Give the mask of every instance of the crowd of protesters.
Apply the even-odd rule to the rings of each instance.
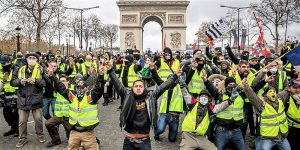
[[[42,143],[48,141],[45,146],[49,148],[60,144],[59,126],[63,125],[68,141],[68,150],[83,149],[99,149],[100,142],[97,138],[95,131],[101,122],[98,116],[99,103],[104,107],[114,100],[120,99],[120,105],[115,113],[120,113],[120,126],[124,131],[125,136],[123,144],[123,150],[151,150],[150,132],[153,128],[154,135],[153,139],[161,142],[161,135],[168,125],[168,142],[174,142],[180,138],[181,142],[178,148],[184,150],[192,150],[196,149],[211,150],[215,149],[222,150],[227,147],[241,150],[245,150],[250,147],[260,150],[278,149],[283,150],[300,150],[300,73],[295,71],[292,64],[284,57],[279,57],[300,44],[294,41],[283,47],[280,54],[273,53],[269,55],[257,57],[247,51],[237,54],[228,46],[224,49],[207,47],[203,49],[194,50],[193,55],[186,54],[182,51],[173,51],[167,47],[161,52],[142,54],[140,50],[127,49],[123,55],[106,52],[101,55],[95,55],[88,53],[65,57],[59,50],[54,53],[50,51],[48,53],[30,52],[23,54],[19,52],[13,55],[1,54],[0,59],[0,86],[4,117],[11,129],[2,135],[19,137],[17,148],[23,147],[27,142],[27,123],[31,111],[33,117],[38,141]],[[254,143],[245,143],[246,134],[255,138]],[[51,139],[45,140],[43,125],[45,125]],[[182,137],[178,138],[177,132],[182,132]],[[182,116],[183,120],[178,119]]]

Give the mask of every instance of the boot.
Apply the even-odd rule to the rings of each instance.
[[[3,134],[3,136],[8,136],[12,135],[16,133],[16,129],[12,128],[11,129]]]

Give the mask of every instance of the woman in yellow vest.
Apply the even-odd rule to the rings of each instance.
[[[48,72],[49,78],[53,81],[56,91],[66,99],[70,102],[69,113],[69,122],[71,126],[71,130],[69,139],[68,144],[68,150],[75,150],[79,149],[83,144],[85,149],[97,150],[99,147],[97,144],[96,134],[94,130],[99,124],[97,102],[101,97],[103,93],[103,85],[104,81],[103,77],[104,71],[99,69],[100,76],[99,74],[95,82],[94,87],[91,91],[88,90],[85,81],[79,80],[76,84],[76,89],[74,93],[69,89],[60,81],[53,75],[53,68],[48,67]]]
[[[283,150],[291,150],[290,144],[287,139],[288,131],[288,122],[287,117],[285,111],[284,103],[281,99],[277,94],[276,90],[272,86],[268,86],[264,91],[263,95],[259,96],[253,91],[251,87],[249,87],[247,79],[243,80],[244,89],[245,93],[253,105],[259,112],[259,116],[257,124],[257,133],[258,135],[255,141],[256,150],[271,150],[275,146],[276,146]]]
[[[212,129],[211,126],[211,117],[215,114],[223,110],[228,107],[231,102],[227,101],[225,101],[215,106],[211,105],[212,99],[211,95],[210,94],[207,90],[202,90],[200,94],[197,97],[197,99],[193,98],[192,99],[188,105],[190,105],[189,109],[190,108],[185,117],[182,124],[182,140],[180,146],[180,150],[192,150],[196,149],[209,150],[217,150],[216,146],[212,142],[208,140],[210,138]]]

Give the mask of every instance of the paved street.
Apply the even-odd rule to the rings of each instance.
[[[104,107],[101,105],[99,105],[100,115],[100,125],[96,128],[97,136],[101,142],[101,150],[118,150],[122,149],[122,145],[124,136],[119,126],[119,111],[115,111],[119,105],[119,101],[115,101],[108,106]],[[11,137],[3,137],[2,134],[9,129],[3,117],[2,108],[0,110],[1,111],[0,118],[1,119],[0,124],[0,150],[9,150],[16,149],[15,146],[19,138]],[[22,148],[19,150],[38,150],[47,149],[45,147],[46,143],[39,143],[37,140],[34,128],[34,123],[32,118],[30,116],[28,126],[28,135],[29,142]],[[179,149],[179,141],[172,144],[167,141],[167,134],[162,135],[162,142],[155,142],[152,135],[151,137],[152,141],[151,140],[152,149],[157,150],[175,150]],[[60,125],[60,129],[62,144],[58,146],[52,148],[47,150],[65,150],[67,146],[67,140],[65,136],[63,127]],[[49,140],[49,136],[47,131],[44,127],[44,132],[48,143]],[[102,100],[98,103],[102,104]]]

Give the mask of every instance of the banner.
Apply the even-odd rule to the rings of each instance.
[[[238,39],[237,41],[237,36],[236,29],[233,29],[231,30],[233,35],[234,41],[232,47],[232,49],[237,49]],[[230,42],[231,42],[231,41],[230,40]]]

